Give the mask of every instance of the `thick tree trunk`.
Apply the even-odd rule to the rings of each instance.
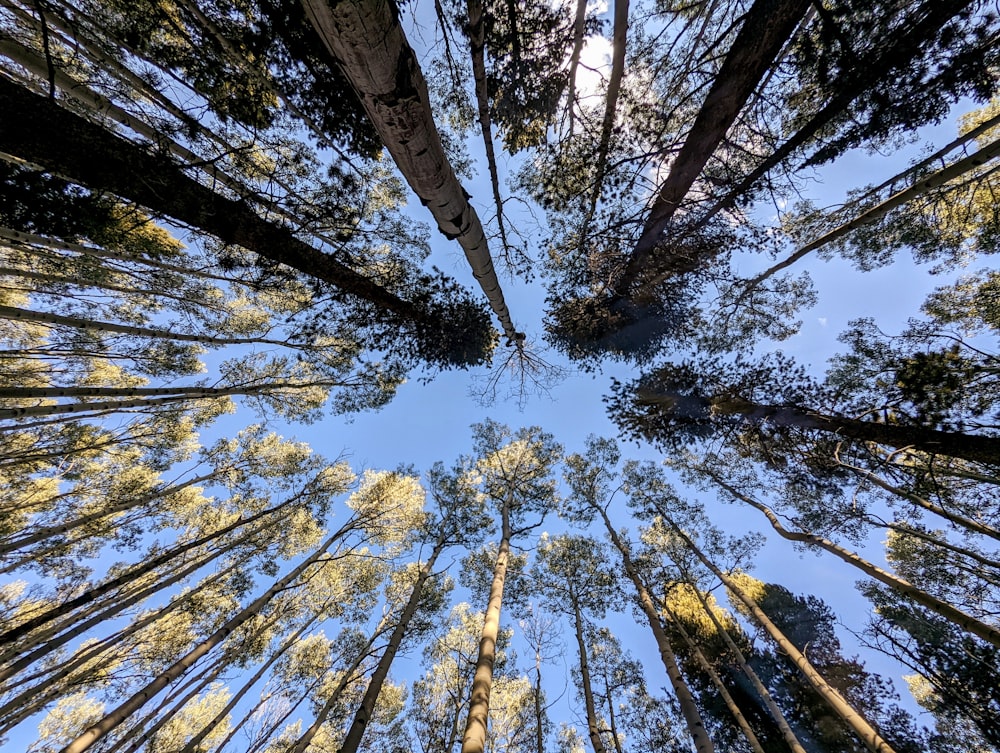
[[[443,235],[459,242],[477,280],[487,297],[509,342],[516,345],[525,337],[514,328],[490,254],[482,225],[444,152],[430,107],[426,84],[413,51],[405,38],[395,6],[390,0],[302,0],[307,15],[330,53],[358,94],[372,123],[408,184],[431,213]]]
[[[850,69],[837,88],[837,93],[786,141],[771,152],[763,162],[715,203],[687,232],[693,232],[703,227],[721,211],[731,207],[765,175],[812,139],[820,131],[844,112],[855,99],[877,82],[883,80],[888,72],[908,66],[920,55],[925,40],[951,19],[972,4],[973,0],[941,0],[926,5],[930,8],[920,21],[895,40],[891,46],[880,48],[873,54],[864,55]]]
[[[584,695],[588,734],[595,753],[606,753],[606,749],[601,739],[591,681],[588,659],[588,655],[583,633],[583,622],[578,599],[575,594],[571,594],[572,605],[574,612],[574,629],[578,648],[581,677],[581,685]]]
[[[338,531],[329,538],[309,557],[285,576],[276,582],[266,591],[180,659],[64,748],[60,753],[82,753],[122,723],[172,682],[183,674],[200,659],[263,609],[275,595],[291,586],[304,572],[318,561],[341,535]]]
[[[986,436],[944,431],[923,427],[880,423],[818,413],[798,406],[761,405],[736,397],[718,397],[710,400],[712,409],[720,414],[741,415],[751,423],[770,423],[776,426],[828,432],[860,441],[871,442],[900,449],[913,449],[931,454],[945,455],[973,462],[994,465],[1000,464],[1000,437]]]
[[[721,678],[700,648],[681,623],[664,603],[666,613],[670,621],[678,631],[691,652],[700,668],[706,673],[730,712],[754,753],[765,753],[757,737],[742,711],[729,692]]]
[[[479,648],[473,682],[470,707],[466,726],[462,741],[461,753],[484,753],[488,721],[490,699],[504,585],[508,566],[511,531],[509,516],[510,500],[504,504],[501,514],[501,536]]]
[[[289,229],[262,220],[244,201],[226,198],[184,174],[169,157],[153,154],[66,110],[50,100],[30,92],[4,78],[0,82],[0,111],[17,112],[20,117],[0,119],[0,151],[11,153],[90,188],[110,192],[215,236],[225,243],[233,243],[325,282],[414,324],[427,333],[448,331],[447,323],[439,320],[425,308],[404,300],[294,236]]]
[[[379,695],[411,622],[418,609],[423,587],[432,573],[435,562],[446,546],[445,538],[440,538],[427,561],[422,565],[410,596],[394,628],[387,645],[372,676],[358,709],[355,714],[341,747],[338,753],[356,753],[372,715]],[[297,746],[292,753],[300,753]]]
[[[628,296],[636,283],[656,270],[650,266],[674,266],[669,258],[654,262],[653,257],[663,233],[683,199],[741,111],[757,85],[769,69],[809,6],[809,0],[755,0],[745,17],[742,25],[692,125],[687,137],[660,188],[623,274],[616,284],[615,292],[620,296]],[[679,260],[682,266],[689,264],[688,260]]]
[[[755,601],[745,594],[733,580],[710,561],[683,531],[669,520],[667,522],[695,555],[710,571],[718,577],[730,592],[742,602],[777,645],[799,669],[810,684],[836,714],[845,722],[872,753],[896,753],[893,749],[863,717],[831,686],[800,651],[768,617]]]
[[[831,553],[876,580],[888,586],[899,593],[994,646],[1000,649],[1000,630],[982,622],[951,605],[918,588],[907,581],[865,560],[856,554],[823,537],[808,532],[792,531],[785,528],[772,510],[763,504],[740,492],[719,479],[713,479],[715,483],[735,498],[755,508],[766,517],[774,530],[782,537],[788,540],[813,545]]]
[[[605,511],[598,507],[596,510],[600,513],[612,542],[621,554],[625,571],[635,588],[640,605],[655,639],[664,665],[696,749],[697,753],[714,753],[715,749],[702,720],[693,696],[681,673],[669,639],[664,630],[652,598],[632,562],[627,549],[615,530]]]

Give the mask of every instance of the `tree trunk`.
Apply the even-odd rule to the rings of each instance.
[[[881,568],[825,538],[808,532],[790,531],[783,526],[778,518],[770,508],[740,492],[718,479],[713,479],[715,483],[735,498],[755,508],[765,515],[772,527],[779,535],[787,540],[813,545],[831,553],[866,574],[967,631],[1000,649],[1000,630],[982,622],[951,605],[918,588],[907,581]]]
[[[878,423],[834,415],[825,415],[797,406],[761,405],[736,397],[720,397],[710,400],[712,409],[718,413],[732,415],[739,414],[751,423],[769,423],[781,427],[823,431],[865,442],[871,442],[901,449],[913,449],[931,454],[937,454],[989,465],[1000,465],[1000,437],[986,436],[944,431],[918,426]]]
[[[582,617],[577,596],[571,593],[571,597],[574,613],[574,627],[580,660],[581,684],[584,695],[588,733],[593,748],[595,753],[606,753],[606,749],[601,738],[598,723],[587,656],[588,656],[583,634]]]
[[[100,597],[137,579],[153,571],[160,566],[190,551],[217,539],[237,529],[269,516],[299,501],[298,494],[279,504],[245,518],[241,517],[236,521],[213,532],[171,549],[157,556],[149,558],[118,576],[110,579],[59,605],[23,622],[0,634],[0,646],[12,643],[33,630],[56,618],[67,615],[77,607],[93,602]],[[334,535],[342,535],[343,528]]]
[[[290,587],[299,576],[325,555],[326,551],[341,535],[339,531],[330,537],[309,557],[285,576],[276,582],[260,596],[193,649],[94,725],[63,749],[60,753],[82,753],[128,718],[168,685],[187,671],[191,666],[264,608],[276,594]]]
[[[602,517],[611,540],[622,556],[625,571],[635,588],[641,607],[656,641],[665,668],[695,746],[697,753],[714,753],[714,746],[707,732],[693,697],[681,673],[668,637],[662,626],[653,600],[633,564],[625,546],[612,525],[605,511],[599,507],[595,507]]]
[[[872,753],[896,753],[893,749],[863,717],[831,686],[827,682],[802,653],[766,615],[760,607],[736,585],[732,579],[710,561],[682,530],[668,519],[666,521],[702,563],[719,578],[729,591],[741,601],[780,648],[799,669],[810,684],[836,714],[849,726]]]
[[[996,139],[977,151],[930,175],[926,176],[910,187],[896,193],[848,222],[844,223],[806,244],[784,259],[745,283],[741,288],[739,295],[741,300],[752,292],[764,281],[816,250],[863,226],[877,221],[894,209],[967,173],[986,164],[1000,153],[1000,139]]]
[[[911,27],[910,31],[898,37],[891,46],[864,56],[858,60],[837,88],[837,93],[785,142],[771,152],[765,160],[703,214],[688,232],[693,232],[705,226],[718,212],[731,207],[767,173],[808,142],[828,124],[843,113],[856,98],[887,75],[887,71],[907,67],[921,54],[923,41],[956,15],[972,4],[973,0],[942,0],[928,4],[929,10],[919,22]]]
[[[615,287],[616,294],[625,298],[641,278],[657,271],[650,266],[665,266],[673,268],[678,260],[662,259],[654,261],[653,257],[663,233],[681,202],[741,111],[757,85],[771,66],[809,6],[809,0],[756,0],[746,14],[742,25],[704,101],[678,154],[651,207],[640,236],[632,252],[625,270]],[[690,266],[690,260],[679,260],[682,267]]]
[[[730,712],[754,753],[765,753],[756,735],[715,669],[705,656],[697,644],[688,633],[684,627],[664,603],[665,611],[670,621],[681,635],[695,659],[697,663],[708,676]]]
[[[244,201],[225,198],[183,173],[176,164],[163,155],[153,154],[13,83],[4,78],[0,82],[0,111],[18,112],[20,117],[0,119],[0,151],[11,153],[90,188],[108,191],[215,236],[225,243],[232,243],[330,284],[377,307],[383,317],[387,311],[412,324],[426,337],[437,337],[450,330],[441,313],[405,300],[295,237],[288,229],[261,219]]]
[[[368,724],[372,716],[379,694],[412,620],[418,609],[423,587],[427,580],[431,576],[435,562],[446,546],[446,540],[443,536],[437,542],[428,559],[421,568],[410,596],[394,628],[387,645],[371,678],[365,693],[338,753],[356,753]],[[298,753],[305,748],[300,741],[291,753]]]
[[[572,137],[574,126],[574,110],[576,102],[576,78],[585,38],[587,5],[587,0],[577,0],[573,29],[573,44],[568,71],[567,96],[568,136]]]
[[[489,703],[496,652],[496,644],[499,632],[500,613],[509,555],[511,528],[509,517],[511,500],[507,500],[501,512],[501,536],[479,648],[473,682],[470,707],[466,727],[462,741],[461,753],[484,753],[489,711]]]
[[[727,647],[732,653],[744,674],[749,680],[768,710],[778,727],[784,740],[792,753],[807,753],[789,725],[783,713],[757,674],[746,660],[744,655],[730,635],[727,629],[721,624],[702,593],[697,587],[692,584],[692,588],[707,614]]]
[[[482,225],[444,152],[430,107],[426,84],[413,51],[405,38],[394,4],[387,0],[347,0],[341,3],[322,0],[302,0],[306,13],[326,47],[358,94],[372,123],[408,184],[431,213],[444,236],[459,242],[473,271],[473,275],[485,293],[509,343],[517,345],[525,339],[513,325],[490,255]]]

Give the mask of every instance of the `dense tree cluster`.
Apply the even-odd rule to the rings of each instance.
[[[554,2],[344,0],[11,0],[0,8],[0,617],[0,741],[25,741],[30,752],[462,753],[728,751],[854,753],[1000,751],[1000,362],[1000,276],[982,263],[1000,240],[1000,14],[985,0],[613,0],[606,13],[585,0]],[[313,424],[385,406],[412,372],[489,368],[489,392],[507,378],[521,394],[569,370],[629,369],[589,411],[605,410],[626,437],[657,451],[664,463],[624,459],[615,439],[554,436],[543,426],[514,429],[489,418],[473,425],[470,452],[427,468],[355,469],[280,434],[278,425]],[[942,277],[917,316],[893,333],[871,318],[855,318],[825,373],[778,350],[818,295],[808,275],[785,271],[805,258],[841,258],[867,272],[909,253]],[[848,644],[820,587],[805,595],[751,574],[764,539],[833,560],[872,608]],[[854,150],[894,152],[959,108],[966,112],[951,142],[930,145],[881,185],[853,186],[842,205],[825,210],[803,196],[807,180]],[[431,223],[468,261],[476,291],[428,265]],[[505,270],[513,286],[544,280],[547,309],[532,323],[500,283]],[[922,717],[855,650],[899,667]],[[467,190],[472,154],[481,155],[490,195],[476,208]],[[754,511],[763,532],[725,530],[727,504]],[[556,355],[527,337],[536,328]]]

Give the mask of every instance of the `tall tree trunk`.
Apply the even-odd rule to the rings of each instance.
[[[756,0],[746,14],[742,25],[697,115],[685,140],[656,196],[624,272],[615,285],[616,295],[627,297],[636,284],[656,270],[650,266],[674,266],[676,260],[653,260],[654,252],[661,240],[663,233],[683,199],[741,111],[757,85],[769,69],[809,6],[809,0]],[[687,260],[679,260],[682,266],[687,265]]]
[[[872,753],[896,753],[893,749],[863,717],[831,686],[800,651],[768,617],[755,601],[748,596],[729,576],[711,562],[692,541],[672,520],[665,520],[702,563],[719,578],[729,591],[742,602],[777,645],[799,669],[810,684],[836,714],[849,726]]]
[[[566,110],[568,122],[567,136],[572,137],[574,126],[574,110],[576,102],[576,77],[585,40],[587,5],[587,0],[577,0],[573,28],[573,45],[569,60],[567,91],[567,101]]]
[[[939,430],[918,426],[878,423],[834,415],[822,414],[802,407],[786,405],[762,405],[739,398],[726,396],[710,399],[712,409],[721,414],[741,415],[751,423],[769,423],[781,427],[823,431],[865,442],[871,442],[900,449],[911,449],[991,465],[1000,464],[1000,437],[977,435]]]
[[[0,110],[19,113],[19,117],[0,119],[0,151],[11,153],[97,191],[106,190],[217,237],[225,243],[232,243],[333,285],[347,293],[374,304],[383,316],[389,312],[413,325],[428,338],[450,330],[439,311],[404,300],[321,251],[296,238],[287,228],[264,221],[244,201],[225,198],[182,172],[176,164],[162,155],[155,155],[66,110],[46,98],[30,92],[4,78],[0,82]]]
[[[412,620],[418,609],[424,585],[432,573],[435,562],[447,545],[447,538],[443,535],[436,543],[427,561],[422,565],[410,596],[395,626],[380,660],[369,681],[368,686],[338,753],[356,753],[372,715],[383,685]],[[291,753],[299,753],[306,747],[297,745]]]
[[[462,741],[461,753],[484,753],[489,711],[489,703],[492,684],[503,592],[509,557],[511,530],[509,512],[512,500],[508,499],[501,510],[501,536],[477,658],[468,717]]]
[[[580,609],[578,599],[575,594],[571,593],[572,604],[574,612],[574,626],[579,655],[581,678],[581,685],[584,696],[587,721],[588,735],[595,753],[606,753],[606,749],[601,739],[591,681],[588,659],[588,655],[583,633],[583,620]]]
[[[709,677],[712,684],[720,695],[754,753],[765,753],[757,737],[739,706],[735,701],[719,675],[691,636],[669,608],[664,601],[664,610],[670,622],[678,631],[694,657],[696,662]]]
[[[153,571],[160,566],[190,551],[222,537],[237,529],[274,514],[300,500],[300,495],[294,495],[283,502],[245,518],[241,516],[238,520],[224,527],[150,558],[130,568],[119,576],[110,579],[62,603],[35,616],[0,634],[0,646],[13,643],[33,630],[59,617],[65,616],[78,607],[93,602],[100,597],[137,579]],[[344,527],[334,535],[339,536],[343,534]]]
[[[950,181],[986,164],[1000,153],[1000,139],[996,139],[975,152],[932,174],[924,177],[919,181],[907,188],[896,193],[852,220],[844,223],[804,245],[787,257],[748,281],[741,288],[739,294],[741,300],[755,290],[764,281],[803,258],[810,253],[830,243],[859,228],[877,221],[894,209],[928,192],[946,185]]]
[[[275,595],[292,586],[295,580],[325,555],[328,548],[342,536],[339,531],[330,537],[311,555],[285,576],[277,581],[265,592],[149,683],[109,713],[63,749],[60,753],[82,753],[122,723],[168,685],[187,671],[197,661],[222,642],[236,630],[261,611]]]
[[[721,480],[712,478],[714,482],[733,497],[758,510],[767,518],[772,527],[779,535],[787,540],[813,545],[831,553],[866,574],[967,631],[1000,649],[1000,630],[978,620],[946,602],[918,588],[907,581],[871,563],[828,539],[809,532],[791,531],[785,528],[772,510],[763,504],[740,492]]]
[[[769,712],[780,730],[782,737],[792,753],[806,753],[806,751],[789,725],[783,713],[757,674],[747,661],[743,653],[716,616],[701,590],[692,584],[693,589],[702,606],[729,650],[733,655],[741,669],[765,704]]]
[[[607,165],[611,140],[622,82],[624,77],[628,27],[629,0],[614,0],[612,59],[606,94],[605,109],[602,122],[596,157],[594,185],[589,195],[588,207],[581,226],[579,242],[581,248],[589,243],[588,236],[607,172]]]
[[[221,474],[214,472],[196,477],[182,483],[159,487],[155,492],[128,499],[123,498],[120,502],[59,524],[34,528],[30,533],[0,544],[0,555],[5,555],[56,536],[62,536],[78,528],[103,519],[120,512],[131,510],[158,499],[172,495],[182,490],[217,478]]]
[[[346,0],[339,2],[324,0],[302,0],[306,13],[326,47],[358,94],[372,123],[408,184],[431,213],[444,236],[458,241],[509,342],[515,346],[525,339],[513,325],[490,255],[482,225],[444,152],[430,107],[426,84],[415,55],[404,35],[395,5],[389,0]]]
[[[908,66],[921,54],[923,42],[952,18],[973,4],[973,0],[941,0],[927,4],[929,10],[911,29],[894,40],[893,44],[862,56],[841,79],[836,94],[787,140],[771,152],[765,160],[703,214],[688,232],[693,232],[705,226],[719,212],[733,206],[767,173],[812,139],[821,130],[844,112],[855,99],[877,82],[884,79],[888,72]]]
[[[655,639],[664,665],[696,749],[697,753],[714,753],[714,746],[706,730],[692,694],[681,673],[668,637],[662,626],[658,613],[649,592],[633,564],[627,548],[616,532],[606,512],[601,507],[595,507],[601,516],[610,538],[622,557],[624,568],[627,575],[634,585],[640,605]]]

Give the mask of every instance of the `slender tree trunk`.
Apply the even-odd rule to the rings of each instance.
[[[750,726],[745,716],[729,692],[721,678],[700,648],[681,623],[669,609],[664,601],[665,612],[670,621],[678,631],[694,657],[696,662],[709,677],[711,682],[720,695],[754,753],[765,753],[756,735]]]
[[[697,753],[714,753],[714,746],[705,728],[693,696],[681,673],[668,637],[662,626],[653,600],[634,566],[624,543],[619,537],[605,511],[599,507],[594,507],[601,515],[612,542],[622,556],[625,571],[635,588],[640,605],[657,643],[661,658],[680,706]]]
[[[54,525],[34,528],[32,532],[19,538],[0,544],[0,555],[4,555],[43,541],[55,536],[62,536],[78,528],[108,517],[112,515],[139,507],[155,500],[164,498],[187,488],[212,480],[218,476],[217,471],[196,477],[179,484],[163,487],[152,493],[121,501],[108,507],[76,518],[70,521]]]
[[[82,753],[122,723],[172,682],[183,674],[200,659],[250,619],[260,613],[276,594],[292,586],[300,576],[326,554],[327,549],[341,537],[340,531],[330,537],[309,557],[285,576],[276,582],[260,596],[172,665],[63,749],[62,753]]]
[[[485,64],[485,26],[483,16],[482,0],[467,0],[468,30],[478,116],[490,178],[496,214],[498,232],[504,253],[511,259],[510,247],[507,237],[504,215],[503,200],[500,193],[498,172],[493,139],[489,105],[489,97]]]
[[[447,545],[447,538],[442,536],[436,543],[427,561],[422,565],[410,596],[395,626],[380,660],[369,681],[366,691],[350,725],[339,753],[356,753],[375,708],[380,692],[412,620],[418,610],[424,585],[432,573],[435,562]],[[299,753],[306,748],[302,743],[303,736],[291,753]]]
[[[588,735],[595,753],[606,753],[606,749],[601,739],[593,693],[588,661],[588,656],[583,634],[583,619],[581,614],[578,600],[575,594],[571,594],[571,598],[574,612],[574,626],[579,655],[581,678],[581,685],[584,696],[587,721]]]
[[[836,714],[845,722],[872,753],[896,753],[893,749],[863,717],[831,686],[800,651],[768,617],[752,598],[746,595],[732,579],[710,561],[683,531],[670,520],[665,520],[701,562],[714,574],[719,578],[729,591],[741,601],[780,648],[799,669],[810,684]]]
[[[624,75],[628,28],[629,0],[614,0],[612,59],[606,94],[605,107],[596,157],[594,185],[589,195],[589,204],[581,226],[579,242],[581,248],[590,242],[588,238],[590,228],[602,190],[607,171],[607,164],[619,96]]]
[[[782,737],[792,753],[807,753],[788,723],[783,713],[757,674],[746,660],[744,655],[730,635],[728,631],[720,622],[700,590],[692,584],[692,588],[714,626],[728,648],[735,658],[741,669],[765,704],[769,712],[780,730]]]
[[[973,0],[941,0],[928,4],[929,10],[908,32],[901,35],[888,47],[880,48],[874,53],[865,55],[843,75],[836,94],[787,140],[771,152],[763,162],[723,196],[706,212],[702,215],[688,232],[693,232],[703,227],[722,210],[730,208],[766,174],[811,140],[824,127],[844,112],[855,99],[890,72],[910,65],[921,54],[924,41],[951,19],[973,4]]]
[[[307,15],[336,63],[357,92],[372,123],[407,182],[430,212],[444,236],[458,241],[509,342],[517,346],[525,337],[514,328],[491,258],[482,225],[444,152],[430,107],[426,84],[414,53],[404,35],[395,6],[388,0],[349,0],[343,3],[324,0],[302,0]]]
[[[181,333],[166,330],[92,320],[46,312],[41,312],[9,306],[0,306],[0,318],[18,321],[23,321],[46,325],[63,326],[92,331],[122,334],[131,336],[173,340],[220,346],[261,344],[290,347],[288,342],[261,338],[238,338],[214,337],[209,335]]]
[[[687,137],[660,188],[621,278],[616,282],[615,291],[619,296],[627,296],[640,278],[649,275],[654,253],[663,233],[683,199],[741,111],[757,85],[771,66],[809,6],[809,0],[756,0],[746,14],[742,25],[692,125]],[[665,259],[659,262],[673,267],[673,261]],[[681,267],[691,263],[681,259]]]
[[[499,628],[501,606],[509,556],[511,529],[509,512],[512,500],[508,499],[501,510],[501,536],[479,648],[472,688],[470,707],[466,726],[462,741],[461,753],[484,753],[489,712],[489,705]]]
[[[763,504],[740,492],[719,479],[712,479],[715,483],[735,498],[760,511],[779,535],[787,540],[813,545],[831,553],[876,580],[888,586],[902,595],[925,607],[961,628],[975,635],[994,646],[1000,649],[1000,630],[978,620],[957,608],[918,588],[907,581],[871,563],[852,552],[825,538],[809,532],[791,531],[785,528],[772,510]]]
[[[162,554],[148,559],[116,577],[112,578],[61,604],[29,619],[0,634],[0,646],[12,643],[33,630],[56,618],[65,616],[78,607],[91,603],[100,597],[146,575],[165,563],[221,537],[237,529],[274,514],[300,500],[300,495],[294,495],[283,502],[248,517],[240,519],[226,526],[199,538],[173,548]]]
[[[952,512],[916,494],[890,484],[869,470],[838,461],[839,466],[854,472],[862,478],[889,492],[909,501],[916,506],[929,511],[954,524],[968,530],[1000,541],[1000,530],[958,514]]]
[[[572,137],[574,128],[574,110],[576,102],[576,78],[585,38],[587,5],[587,0],[577,0],[573,29],[573,42],[568,71],[567,96],[568,137]]]
[[[950,181],[986,164],[1000,153],[1000,139],[996,139],[975,152],[928,176],[906,189],[896,193],[877,205],[859,215],[854,219],[844,223],[806,244],[784,259],[745,283],[740,290],[739,299],[742,300],[756,289],[764,281],[818,249],[859,228],[877,221],[894,209],[928,192],[946,185]]]

